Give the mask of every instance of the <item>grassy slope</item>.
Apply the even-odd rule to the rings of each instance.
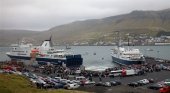
[[[29,80],[22,76],[7,74],[0,74],[0,93],[86,93],[84,92],[69,90],[64,90],[60,89],[54,90],[46,90],[38,89],[32,85],[31,84],[29,81]]]
[[[79,21],[68,24],[63,25],[61,26],[57,26],[53,28],[52,28],[48,31],[46,31],[42,34],[38,34],[40,35],[35,37],[35,38],[39,38],[44,37],[49,35],[47,34],[52,34],[53,36],[54,42],[63,42],[84,41],[101,41],[99,40],[112,41],[113,39],[113,35],[108,35],[107,37],[103,38],[103,35],[111,33],[112,34],[114,34],[113,30],[114,31],[121,31],[124,33],[136,33],[134,34],[147,33],[148,35],[155,36],[156,36],[159,31],[164,31],[169,32],[170,30],[170,25],[169,27],[170,21],[169,16],[170,10],[168,9],[169,10],[155,11],[135,11],[128,14],[121,15],[108,17],[107,18],[92,20]]]
[[[18,43],[18,38],[20,41],[24,37],[30,38],[35,40],[37,42],[33,42],[31,43],[37,44],[41,44],[42,41],[48,39],[52,34],[53,40],[53,42],[61,43],[66,42],[66,43],[71,42],[79,42],[88,41],[89,43],[93,43],[99,41],[113,41],[114,35],[114,31],[121,31],[126,34],[127,33],[133,33],[138,34],[143,33],[147,33],[148,35],[155,36],[161,31],[170,32],[170,9],[164,9],[166,10],[154,11],[134,11],[130,13],[121,15],[113,16],[101,19],[91,19],[82,21],[78,21],[58,26],[52,28],[47,31],[39,32],[34,31],[14,30],[0,30],[0,45],[2,46],[9,45],[12,43]]]

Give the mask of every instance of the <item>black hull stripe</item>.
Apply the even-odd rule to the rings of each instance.
[[[144,63],[144,61],[138,60],[131,61],[127,60],[123,60],[112,56],[112,58],[113,62],[114,62],[121,65],[129,65],[136,64],[140,64]]]
[[[36,58],[36,61],[38,61],[38,63],[42,64],[40,63],[45,64],[43,63],[47,64],[45,63],[49,62],[53,64],[57,64],[62,65],[63,61],[66,65],[67,66],[81,65],[82,65],[83,61],[84,60],[80,57],[78,58],[74,57],[70,58],[71,57],[64,59],[56,59],[42,58]],[[12,59],[17,59],[26,60],[30,60],[31,58],[32,57],[19,56],[7,55]]]

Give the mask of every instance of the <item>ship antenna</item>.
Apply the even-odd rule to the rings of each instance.
[[[18,45],[20,45],[20,42],[18,37],[17,41],[18,39]]]
[[[129,51],[130,42],[129,44],[130,39],[129,41],[129,34],[127,38],[128,38],[128,49]]]
[[[51,35],[49,40],[50,42],[50,46],[53,46],[52,41],[52,35]]]
[[[129,43],[129,36],[128,39],[128,46],[130,46]]]
[[[51,41],[52,37],[52,36],[51,34],[49,41]]]
[[[117,44],[119,48],[121,46],[121,42],[120,31],[116,31],[117,35],[117,42],[118,40]]]

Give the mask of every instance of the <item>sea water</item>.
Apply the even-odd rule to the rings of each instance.
[[[112,62],[111,53],[111,49],[112,49],[116,46],[71,46],[71,49],[68,49],[68,51],[76,54],[81,54],[83,58],[83,64],[86,68],[88,70],[105,70],[103,69],[114,67],[118,65]],[[129,46],[129,47],[138,48],[144,55],[145,56],[155,57],[165,59],[170,60],[170,46]],[[2,61],[9,60],[9,58],[4,54],[8,51],[10,51],[10,48],[8,47],[0,47],[0,61]],[[65,46],[56,46],[56,48],[61,49],[65,48]],[[154,51],[148,51],[148,49],[152,49]],[[126,49],[128,46],[125,46]]]

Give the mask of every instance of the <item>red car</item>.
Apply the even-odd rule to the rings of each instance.
[[[170,86],[166,86],[162,88],[158,91],[161,93],[170,93]]]

